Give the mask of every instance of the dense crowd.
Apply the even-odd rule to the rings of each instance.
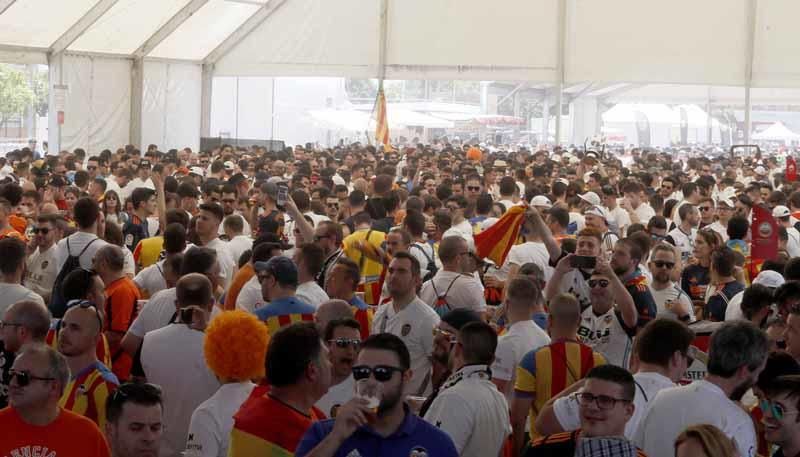
[[[800,195],[790,152],[736,157],[659,150],[497,147],[444,141],[387,149],[358,144],[326,149],[307,145],[276,151],[225,146],[209,151],[122,148],[89,154],[81,149],[43,156],[27,147],[0,158],[0,409],[0,456],[212,456],[520,456],[791,457],[800,455]],[[758,211],[766,211],[775,224],[750,225]],[[751,246],[772,242],[778,247],[765,256]]]

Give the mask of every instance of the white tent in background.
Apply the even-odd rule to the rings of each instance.
[[[795,133],[790,130],[781,122],[776,122],[764,130],[753,135],[752,138],[759,141],[783,141],[787,142],[796,141],[800,141],[800,135]]]

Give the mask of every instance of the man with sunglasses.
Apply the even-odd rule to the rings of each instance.
[[[771,457],[790,457],[800,455],[800,401],[800,376],[796,375],[779,376],[770,382],[765,390],[766,397],[760,401],[760,406],[763,413],[762,423],[764,427],[764,437],[771,445],[779,447]]]
[[[351,318],[330,320],[324,330],[324,340],[327,346],[332,368],[331,384],[326,394],[316,402],[315,406],[330,418],[335,418],[339,408],[353,397],[355,384],[352,374],[352,369],[359,351],[361,343],[361,327],[358,321]]]
[[[353,373],[354,381],[380,385],[381,399],[376,413],[367,407],[367,400],[355,397],[341,407],[336,418],[315,423],[308,429],[297,447],[296,453],[297,457],[341,457],[355,455],[368,456],[405,457],[411,455],[423,455],[447,457],[454,457],[458,455],[452,441],[445,433],[412,413],[403,401],[405,386],[411,379],[411,357],[404,343],[396,336],[386,333],[371,336],[363,343]]]
[[[103,323],[100,310],[93,304],[87,301],[80,301],[69,308],[61,322],[58,338],[58,351],[65,356],[72,375],[59,402],[61,407],[91,419],[102,429],[105,425],[105,404],[108,397],[119,385],[117,377],[109,368],[97,359],[96,348],[102,337]]]
[[[32,343],[43,343],[50,327],[50,315],[47,309],[41,304],[29,301],[23,301],[11,305],[1,317],[0,324],[0,410],[8,404],[8,386],[10,382],[9,371],[13,363],[15,355],[24,345]]]
[[[592,368],[586,376],[582,391],[575,396],[579,405],[580,429],[572,431],[548,435],[535,440],[524,456],[537,457],[584,455],[633,455],[644,456],[625,436],[625,427],[635,412],[634,398],[637,387],[633,376],[626,370],[620,367],[611,365],[605,365]],[[613,448],[621,454],[585,454],[584,442],[600,438],[613,442]],[[579,448],[583,452],[576,453]]]
[[[678,256],[675,247],[661,242],[652,249],[648,266],[652,274],[652,281],[649,285],[649,289],[657,308],[657,317],[664,317],[675,318],[687,323],[695,320],[694,311],[691,300],[684,290],[671,280]]]
[[[157,457],[161,445],[164,429],[162,417],[163,413],[162,394],[160,388],[152,384],[134,383],[122,384],[111,396],[106,403],[106,413],[107,421],[104,431],[110,445],[112,457]]]
[[[56,241],[61,239],[62,234],[60,217],[53,215],[44,215],[37,218],[37,223],[32,229],[33,236],[28,246],[29,255],[26,261],[26,273],[23,285],[32,291],[38,294],[48,303],[56,277],[58,273],[54,249]]]
[[[25,346],[15,360],[11,373],[9,392],[10,407],[0,410],[0,456],[32,456],[46,451],[47,455],[59,456],[105,457],[110,456],[108,444],[96,424],[89,419],[59,407],[58,402],[69,380],[70,372],[64,357],[49,347],[39,344],[31,344]]]

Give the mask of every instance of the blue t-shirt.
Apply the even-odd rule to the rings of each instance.
[[[710,297],[705,307],[706,311],[705,315],[713,321],[721,322],[725,320],[725,314],[729,301],[737,294],[745,289],[745,285],[737,281],[730,281],[723,286],[723,288]]]
[[[255,311],[256,316],[261,320],[266,320],[271,317],[284,315],[297,314],[314,314],[316,310],[312,305],[302,302],[293,296],[274,300],[265,306]]]
[[[542,313],[534,313],[532,317],[532,320],[542,329],[546,331],[547,331],[548,327],[548,314],[544,312],[540,312]]]
[[[364,310],[368,309],[368,305],[356,295],[354,295],[349,302],[350,305],[360,310]]]
[[[426,455],[432,457],[457,457],[458,453],[452,440],[446,433],[413,414],[406,409],[405,418],[399,429],[393,434],[387,437],[380,436],[368,426],[361,427],[345,440],[333,456],[340,457],[346,457],[355,450],[359,456],[406,457],[414,455]],[[332,431],[335,419],[331,419],[315,423],[306,432],[296,449],[296,457],[303,457],[309,453]]]

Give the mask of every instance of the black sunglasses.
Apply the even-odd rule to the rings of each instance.
[[[363,365],[352,367],[353,376],[356,381],[369,378],[370,374],[372,374],[376,380],[383,383],[389,381],[392,377],[394,372],[404,372],[401,368],[384,365],[377,365],[374,367]]]
[[[114,402],[123,401],[130,396],[139,394],[140,392],[145,394],[146,396],[160,399],[162,395],[162,390],[160,386],[154,384],[148,383],[129,382],[121,385],[116,389],[110,397],[109,401]]]
[[[653,261],[654,266],[658,267],[659,268],[664,268],[671,269],[675,266],[675,262],[659,261]]]
[[[468,186],[467,189],[471,191],[478,191],[480,190],[480,186]]]
[[[338,339],[334,339],[328,340],[328,343],[335,344],[338,348],[343,349],[353,346],[355,350],[359,350],[361,343],[361,339],[336,338]]]
[[[17,371],[13,369],[9,371],[9,382],[16,378],[17,386],[24,387],[30,384],[30,382],[34,380],[43,381],[53,381],[56,379],[52,377],[40,377],[32,375],[28,372],[24,371]]]
[[[41,234],[46,235],[51,231],[49,230],[51,229],[42,227],[43,228],[37,227],[32,228],[32,230],[33,234],[43,233]]]
[[[597,280],[593,279],[591,279],[587,282],[590,288],[593,288],[599,285],[602,288],[606,288],[609,284],[609,280],[605,279],[601,279]]]
[[[87,300],[82,300],[72,303],[68,303],[68,308],[77,307],[75,306],[85,309],[93,309],[98,320],[101,330],[103,327],[103,319],[97,306],[93,303]],[[93,274],[95,273],[91,270],[86,270]]]

